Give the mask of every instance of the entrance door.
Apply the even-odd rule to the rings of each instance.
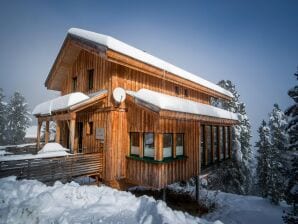
[[[81,153],[83,152],[83,122],[79,122],[77,123],[78,131],[78,152]]]

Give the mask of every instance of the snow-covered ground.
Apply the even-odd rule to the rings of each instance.
[[[64,185],[57,181],[53,186],[47,186],[35,180],[28,180],[16,181],[15,177],[9,177],[0,179],[0,223],[101,223],[126,223],[130,224],[139,223],[157,223],[181,224],[184,223],[198,223],[207,224],[211,222],[179,211],[174,211],[167,206],[163,201],[157,201],[151,197],[143,196],[138,198],[128,192],[118,191],[108,187],[103,186],[99,187],[95,186],[82,186],[73,182]],[[221,224],[218,220],[215,224]]]
[[[12,145],[8,145],[0,146],[0,150],[5,149],[11,147],[22,148],[28,146],[36,145],[36,143],[27,143],[29,144],[25,143],[27,144]]]
[[[201,189],[200,193],[200,197],[203,198],[207,197],[213,199],[215,194],[216,207],[213,212],[207,214],[201,217],[209,221],[219,220],[224,223],[231,224],[280,224],[284,222],[282,220],[283,210],[288,207],[285,203],[279,206],[271,204],[269,200],[260,197],[252,196],[245,196],[233,194],[222,192],[208,191]],[[193,196],[195,195],[195,190],[194,186],[190,185],[189,183],[185,186],[181,186],[177,183],[168,186],[172,191],[187,193]]]

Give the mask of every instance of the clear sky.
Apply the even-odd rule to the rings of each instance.
[[[16,1],[2,0],[0,10],[0,85],[9,97],[16,89],[24,94],[31,108],[37,104],[59,94],[46,90],[44,82],[69,28],[76,27],[110,35],[116,38],[170,62],[215,83],[222,79],[229,79],[235,83],[242,100],[247,104],[247,111],[253,127],[254,135],[262,119],[266,119],[275,101],[284,109],[292,102],[287,95],[287,90],[295,84],[294,73],[298,64],[298,0],[289,0],[245,1],[240,0],[172,1],[90,1]]]

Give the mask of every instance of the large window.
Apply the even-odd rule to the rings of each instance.
[[[201,125],[200,134],[201,134],[200,136],[201,144],[200,142],[201,146],[201,165],[204,166],[205,166],[205,134],[204,125]]]
[[[139,137],[139,133],[135,132],[131,132],[130,135],[130,154],[133,155],[139,156],[140,146],[139,142],[140,138]]]
[[[220,131],[219,134],[220,132],[220,160],[224,159],[224,142],[223,131],[223,127],[219,127]]]
[[[218,138],[217,133],[217,128],[218,128],[217,126],[213,126],[213,132],[214,148],[214,152],[213,157],[214,155],[214,161],[217,161],[218,159],[218,141],[217,136]]]
[[[73,77],[72,80],[72,91],[76,91],[77,89],[77,77]]]
[[[91,90],[93,89],[93,83],[94,73],[94,69],[90,69],[89,71],[88,69],[88,89]]]
[[[154,158],[154,133],[144,133],[144,157],[150,158]]]
[[[207,145],[207,162],[209,165],[212,161],[212,154],[211,143],[212,145],[211,138],[211,127],[209,126],[205,126],[206,138],[207,142],[206,147]]]
[[[173,154],[172,155],[173,147],[173,135],[168,133],[164,134],[163,135],[163,158],[172,158]]]
[[[184,134],[178,133],[180,134],[176,134],[176,156],[183,156],[184,154]]]

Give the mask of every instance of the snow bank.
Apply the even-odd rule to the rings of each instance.
[[[282,218],[283,210],[287,208],[287,205],[283,204],[280,206],[271,204],[269,200],[260,197],[254,196],[247,196],[232,194],[230,193],[220,192],[215,196],[215,191],[208,191],[204,189],[200,189],[200,198],[215,198],[216,202],[217,206],[214,211],[210,213],[203,216],[203,218],[209,221],[221,220],[223,223],[232,224],[265,224],[263,223],[278,224],[283,223]],[[177,183],[170,185],[169,188],[174,191],[181,193],[187,193],[195,197],[195,187],[188,182],[186,186],[181,186]]]
[[[38,150],[38,154],[42,154],[56,152],[60,152],[69,151],[69,149],[65,148],[61,145],[57,143],[47,143],[39,152]]]
[[[210,105],[199,103],[189,100],[173,96],[168,95],[150,90],[146,89],[141,89],[136,92],[131,91],[127,91],[127,93],[135,98],[137,103],[143,104],[144,106],[148,106],[148,103],[151,109],[159,111],[160,109],[187,113],[207,116],[227,119],[238,120],[237,114],[215,107]]]
[[[42,103],[37,105],[34,109],[32,113],[34,115],[48,115],[52,113],[52,112],[64,110],[68,109],[72,106],[74,105],[82,102],[89,99],[90,97],[80,92],[75,92],[62,96],[58,97],[48,101]]]
[[[143,196],[138,198],[128,192],[119,191],[103,186],[99,187],[95,186],[80,186],[74,182],[64,185],[57,181],[53,186],[47,186],[35,180],[28,180],[16,181],[15,177],[9,177],[0,179],[0,220],[4,223],[105,223],[127,223],[131,224],[138,223],[182,223],[197,223],[206,224],[211,223],[204,220],[179,211],[174,211],[168,207],[164,202],[155,200],[151,197]]]
[[[174,74],[178,76],[201,85],[225,95],[230,97],[234,97],[230,92],[220,87],[219,86],[204,79],[188,72],[182,69],[162,60],[147,53],[109,36],[89,31],[81,29],[76,28],[72,28],[68,30],[68,34],[97,44],[105,46],[115,51],[136,59],[150,65],[154,66],[163,70]]]

